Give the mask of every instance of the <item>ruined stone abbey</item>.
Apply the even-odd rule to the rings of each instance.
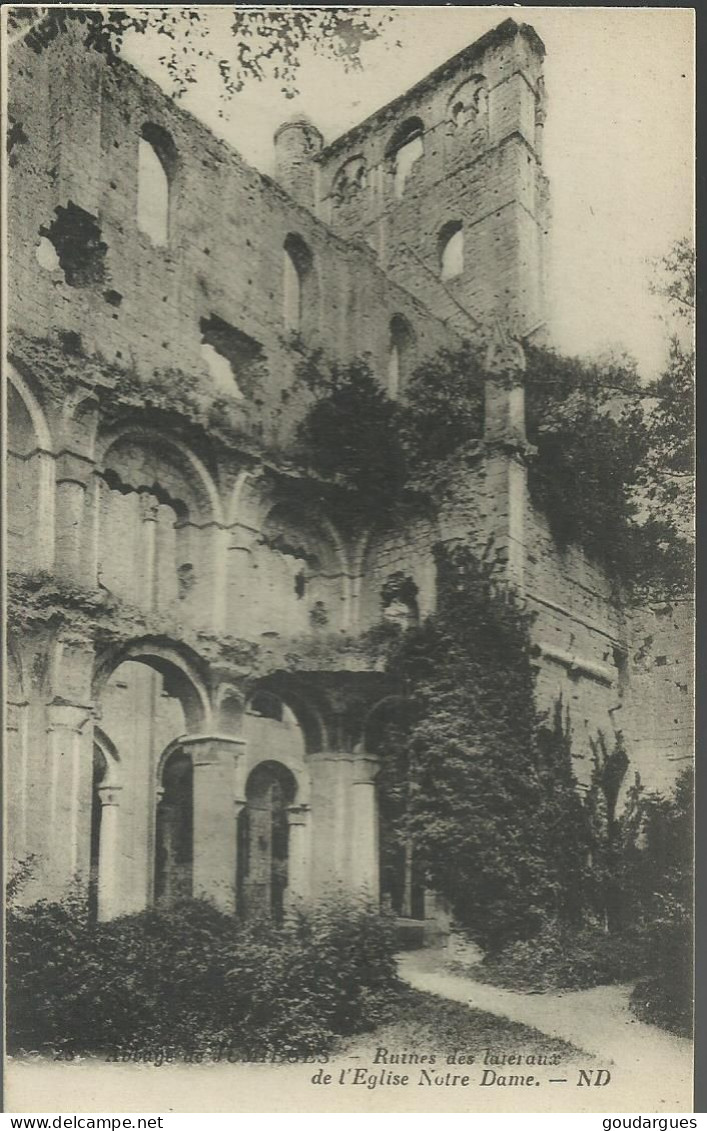
[[[28,897],[58,897],[77,881],[103,919],[194,893],[240,914],[273,913],[334,891],[369,895],[420,921],[437,914],[429,891],[403,903],[380,883],[377,772],[385,753],[376,736],[392,693],[384,672],[354,645],[360,634],[386,618],[411,623],[435,610],[434,544],[460,540],[481,549],[493,535],[510,579],[535,612],[539,700],[548,707],[560,693],[570,706],[579,778],[588,775],[588,738],[622,729],[632,764],[650,789],[668,787],[690,749],[689,624],[675,606],[636,611],[618,601],[612,580],[577,547],[560,551],[527,493],[522,344],[543,334],[549,194],[543,168],[544,46],[531,27],[507,20],[347,133],[327,144],[311,121],[287,120],[275,134],[276,177],[264,176],[126,63],[111,64],[66,32],[39,54],[21,45],[13,52],[9,110],[9,343],[7,373],[7,566],[9,574],[6,765],[10,856],[33,861]],[[449,503],[394,523],[344,524],[318,484],[287,453],[313,395],[294,379],[303,351],[317,349],[340,365],[364,354],[391,397],[405,398],[406,380],[433,354],[469,340],[484,350],[488,373],[483,434]],[[397,594],[388,582],[401,575],[415,583]]]

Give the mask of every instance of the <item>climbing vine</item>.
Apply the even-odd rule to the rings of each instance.
[[[573,775],[568,734],[561,710],[550,723],[539,716],[535,705],[534,650],[530,636],[531,617],[515,593],[504,584],[493,555],[478,560],[467,547],[437,548],[438,610],[420,625],[401,635],[386,668],[401,693],[395,711],[380,733],[382,807],[388,819],[387,843],[410,848],[426,885],[446,896],[456,918],[479,943],[494,950],[514,939],[532,936],[550,915],[570,922],[580,918],[586,885],[587,826]]]
[[[529,346],[525,376],[529,491],[532,504],[543,513],[561,550],[575,544],[608,570],[614,580],[632,587],[637,596],[675,597],[691,591],[692,549],[684,528],[684,515],[671,513],[662,490],[660,510],[652,509],[656,432],[664,448],[671,442],[664,434],[672,424],[676,446],[683,414],[656,411],[652,403],[660,387],[643,388],[631,364],[622,359],[588,363]],[[390,401],[368,364],[360,360],[347,367],[328,366],[321,354],[308,358],[300,365],[300,378],[318,397],[300,427],[300,459],[319,474],[351,490],[348,507],[358,513],[388,511],[421,494],[439,501],[483,449],[485,369],[479,353],[468,343],[456,351],[444,350],[426,361],[411,377],[404,402]]]

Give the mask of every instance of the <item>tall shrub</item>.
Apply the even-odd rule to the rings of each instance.
[[[497,582],[495,566],[461,547],[437,547],[438,609],[420,627],[406,632],[388,663],[403,692],[402,708],[386,739],[381,788],[399,840],[411,842],[428,884],[448,898],[457,919],[482,945],[495,949],[512,939],[532,936],[548,915],[576,916],[579,912],[585,856],[585,831],[569,757],[569,739],[560,708],[548,726],[538,718],[535,707],[530,618],[513,591]]]

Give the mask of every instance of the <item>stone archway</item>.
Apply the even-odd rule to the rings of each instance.
[[[290,841],[289,816],[296,794],[296,782],[293,774],[283,764],[273,761],[260,762],[251,772],[246,783],[245,805],[239,817],[238,837],[237,903],[244,917],[253,918],[265,916],[281,921],[285,911],[290,867]]]
[[[92,864],[97,892],[99,920],[142,910],[153,902],[169,902],[191,894],[193,796],[190,777],[194,761],[191,749],[186,749],[186,736],[203,735],[211,720],[209,698],[194,657],[187,656],[176,647],[154,640],[133,641],[98,663],[94,689],[102,729],[93,733],[105,762],[120,764],[120,789],[104,776],[101,758],[96,757],[93,783]]]

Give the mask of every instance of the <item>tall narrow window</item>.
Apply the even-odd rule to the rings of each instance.
[[[409,323],[402,315],[397,314],[391,319],[390,328],[388,363],[388,392],[391,397],[396,397],[403,386],[408,373],[411,353],[414,347],[414,334]]]
[[[387,151],[387,156],[392,165],[394,194],[397,199],[401,198],[405,190],[405,186],[415,164],[424,153],[424,145],[423,141],[424,127],[420,118],[411,118],[404,122],[395,132]]]
[[[462,274],[464,266],[464,239],[461,221],[452,221],[444,225],[439,234],[438,245],[441,279],[448,280],[455,278]]]
[[[172,140],[167,132],[148,122],[143,128],[138,150],[138,179],[137,218],[138,226],[150,239],[154,245],[167,246],[169,239],[170,203],[170,189],[176,162],[176,153]]]
[[[305,328],[305,323],[313,317],[313,308],[316,297],[312,253],[304,241],[297,235],[291,234],[285,239],[284,250],[284,317],[286,328],[292,331],[299,332]]]

